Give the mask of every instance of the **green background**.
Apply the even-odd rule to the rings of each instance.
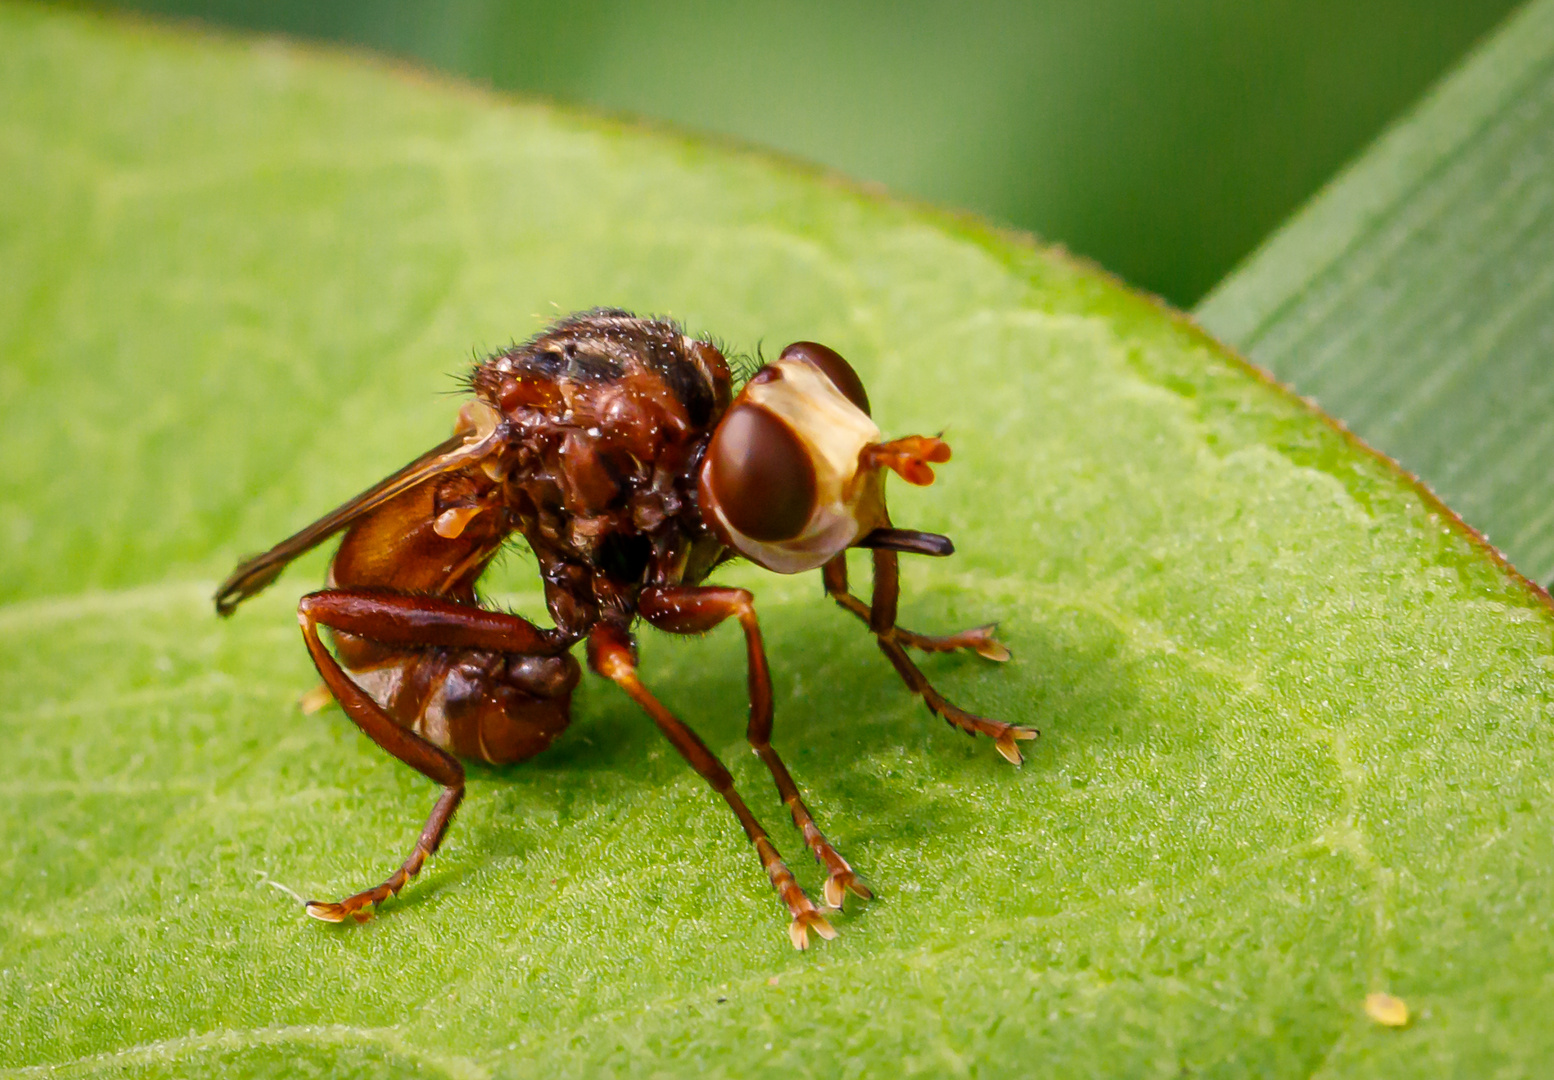
[[[1510,0],[1109,0],[1100,3],[1042,0],[965,3],[796,0],[754,4],[683,0],[592,0],[559,4],[491,0],[302,2],[298,0],[146,0],[119,6],[371,47],[510,90],[659,118],[790,152],[899,192],[979,212],[1056,241],[1182,306],[1189,306],[1513,7]]]
[[[0,294],[0,457],[0,793],[0,1064],[16,1076],[359,1075],[1050,1075],[1533,1076],[1554,1056],[1554,852],[1554,613],[1419,488],[1169,310],[1053,250],[750,153],[526,105],[280,43],[169,34],[27,6],[1,6],[0,275],[23,286]],[[880,894],[838,916],[839,938],[802,955],[732,818],[618,693],[589,679],[564,740],[523,768],[472,771],[471,796],[446,847],[413,889],[366,927],[311,923],[276,885],[330,897],[386,872],[425,814],[430,786],[384,760],[336,711],[302,717],[294,701],[313,681],[291,605],[323,572],[318,552],[227,623],[214,619],[208,596],[234,559],[372,481],[448,430],[451,378],[470,351],[526,334],[552,311],[604,301],[672,312],[739,343],[818,336],[854,358],[892,431],[947,429],[957,455],[927,491],[892,489],[897,520],[956,535],[953,560],[908,562],[903,621],[932,630],[998,617],[1015,659],[932,658],[929,673],[954,700],[1044,730],[1022,770],[924,716],[854,622],[823,601],[814,580],[730,570],[755,591],[777,676],[778,744],[835,840]],[[811,890],[819,882],[744,742],[740,638],[730,627],[697,642],[644,636],[647,677],[722,755]],[[1554,54],[1554,3],[1543,2],[1454,80],[1445,115],[1493,131]],[[1412,152],[1379,220],[1401,220],[1442,171]],[[1431,154],[1464,155],[1431,105],[1406,127]],[[1409,1001],[1412,1026],[1381,1029],[1361,1007],[1379,989]],[[516,555],[492,581],[514,603],[534,605],[532,566]],[[1230,289],[1214,305],[1243,327],[1270,319]],[[1309,290],[1257,287],[1275,313],[1297,311]],[[1359,229],[1336,266],[1387,230]],[[1522,295],[1482,288],[1480,306]]]
[[[1196,307],[1195,317],[1416,474],[1529,576],[1554,584],[1554,182],[1554,4],[1541,0],[1523,7],[1479,50],[1423,99]]]

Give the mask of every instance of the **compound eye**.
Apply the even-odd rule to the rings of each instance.
[[[816,510],[816,471],[805,446],[784,422],[760,406],[741,404],[732,409],[719,424],[708,449],[708,489],[725,519],[734,529],[759,542],[778,542],[798,537]]]
[[[861,379],[847,361],[832,349],[814,342],[797,342],[785,347],[779,359],[798,359],[806,361],[820,370],[842,394],[867,415],[871,415],[869,401]]]

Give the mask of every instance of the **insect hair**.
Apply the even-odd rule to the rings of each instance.
[[[474,393],[476,389],[476,378],[483,367],[492,359],[514,351],[518,348],[518,343],[511,338],[508,346],[484,353],[478,347],[470,347],[470,364],[460,371],[448,373],[450,378],[457,384],[455,389],[443,392],[447,394],[463,394]]]
[[[450,395],[469,393],[475,390],[477,377],[484,366],[496,358],[529,348],[565,324],[593,316],[625,317],[629,314],[619,309],[601,307],[554,319],[521,344],[513,339],[506,347],[484,352],[477,348],[471,348],[471,364],[460,372],[449,374],[456,387],[443,392]],[[710,342],[724,357],[729,366],[733,392],[737,393],[766,363],[759,340],[752,352],[736,349],[725,338],[710,334],[700,334],[697,339]],[[682,324],[668,316],[651,316],[648,321],[664,323],[683,333]]]
[[[732,349],[719,339],[708,337],[724,356],[730,370],[734,392],[737,393],[766,363],[762,354],[762,343],[757,341],[753,354]]]

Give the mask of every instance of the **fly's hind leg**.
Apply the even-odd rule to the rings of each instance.
[[[318,592],[302,597],[297,611],[305,643],[325,684],[352,721],[381,748],[443,787],[442,791],[408,858],[386,881],[337,902],[308,901],[307,914],[326,922],[368,921],[372,908],[400,891],[437,850],[464,795],[464,770],[457,759],[412,731],[398,725],[345,672],[320,639],[319,624],[386,644],[413,647],[437,646],[557,655],[566,643],[518,617],[431,597],[385,594],[341,589]]]
[[[950,635],[931,638],[896,626],[899,579],[897,552],[884,549],[872,549],[874,573],[872,604],[866,605],[850,593],[844,551],[825,564],[822,572],[826,591],[839,605],[868,623],[880,647],[911,691],[921,696],[929,711],[969,734],[992,737],[1000,754],[1017,766],[1023,759],[1016,742],[1037,738],[1039,732],[1033,728],[986,719],[962,709],[945,699],[929,682],[907,653],[904,645],[930,652],[945,652],[965,648],[998,662],[1009,659],[1009,651],[994,638],[991,624]]]
[[[634,644],[625,629],[601,622],[591,630],[588,641],[588,664],[596,672],[620,686],[652,719],[680,754],[730,806],[754,846],[773,885],[792,916],[789,932],[794,948],[807,949],[810,928],[827,940],[835,937],[835,930],[798,884],[765,832],[734,787],[731,774],[698,736],[664,706],[638,680]]]

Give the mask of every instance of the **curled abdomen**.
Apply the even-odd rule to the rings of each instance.
[[[523,761],[545,749],[570,722],[570,696],[580,677],[580,666],[569,654],[551,657],[471,651],[427,650],[381,658],[370,666],[350,672],[353,679],[376,699],[395,723],[415,731],[434,744],[457,755],[498,765]]]

